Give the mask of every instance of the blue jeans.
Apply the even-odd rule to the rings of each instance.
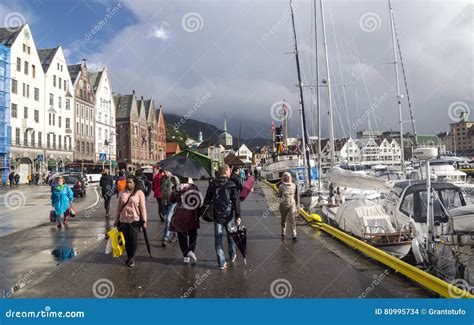
[[[169,240],[170,234],[171,233],[169,230],[170,224],[176,207],[176,203],[166,203],[168,204],[163,204],[164,209],[165,225],[164,225],[162,241],[166,241]]]
[[[234,218],[228,224],[222,224],[214,223],[215,248],[216,250],[219,268],[223,266],[225,262],[225,256],[223,247],[223,243],[224,229],[227,233],[227,237],[229,253],[231,259],[236,253],[236,245],[233,239],[231,234],[229,234],[229,228],[234,225]]]

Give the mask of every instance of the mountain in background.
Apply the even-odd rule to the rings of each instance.
[[[204,141],[209,140],[213,143],[217,144],[218,139],[218,135],[224,131],[214,125],[204,122],[192,119],[188,119],[183,123],[179,124],[179,121],[184,117],[176,114],[168,113],[164,113],[165,122],[168,127],[167,129],[173,128],[175,123],[179,126],[179,130],[187,134],[187,136],[197,141],[198,137],[199,131],[202,131]],[[246,139],[243,138],[239,140],[241,144],[245,144],[251,149],[265,145],[271,144],[271,140],[269,139],[260,138]],[[233,136],[233,140],[234,148],[237,149],[238,141],[238,137]]]

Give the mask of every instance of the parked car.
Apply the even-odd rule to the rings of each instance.
[[[74,195],[75,196],[80,195],[78,196],[84,197],[86,194],[86,188],[85,183],[81,178],[70,175],[65,175],[67,176],[63,176],[65,181],[65,183],[64,184],[70,187]]]

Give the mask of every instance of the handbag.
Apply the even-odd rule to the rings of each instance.
[[[50,213],[49,218],[51,223],[52,221],[53,223],[56,222],[56,218],[57,218],[56,214],[54,210],[51,210]]]
[[[77,214],[75,209],[71,204],[70,207],[66,210],[65,215],[66,216],[71,217],[69,218],[74,218]]]
[[[202,205],[199,210],[199,214],[202,219],[207,222],[214,222],[213,207],[213,205],[209,203],[206,203]]]

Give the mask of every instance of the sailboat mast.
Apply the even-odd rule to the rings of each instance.
[[[320,0],[321,21],[322,25],[323,44],[324,46],[325,55],[326,75],[328,95],[329,117],[329,125],[330,137],[329,141],[330,145],[330,165],[332,168],[335,164],[335,158],[334,135],[334,128],[333,113],[332,104],[331,89],[330,72],[329,70],[328,51],[326,33],[324,18],[324,11],[323,0]]]
[[[316,98],[317,116],[318,138],[318,189],[320,192],[322,187],[321,180],[322,173],[321,146],[321,119],[320,100],[319,77],[319,71],[318,48],[318,39],[317,16],[317,0],[314,0],[314,13],[315,35],[315,53],[316,67],[315,65],[316,73]]]
[[[311,169],[309,155],[309,151],[307,147],[308,142],[308,135],[306,125],[306,119],[304,106],[303,87],[301,76],[299,57],[299,52],[298,52],[296,32],[294,14],[292,0],[290,0],[290,6],[292,21],[293,33],[294,37],[295,55],[297,69],[298,81],[298,86],[300,94],[300,103],[302,122],[302,132],[303,134],[302,139],[302,143],[304,155],[305,160],[307,165],[308,179],[308,184],[311,185]]]
[[[406,178],[406,171],[404,157],[404,152],[403,129],[403,122],[402,115],[401,98],[399,80],[399,76],[397,56],[396,49],[396,42],[394,30],[394,22],[393,11],[392,7],[391,0],[388,0],[390,17],[392,41],[393,52],[395,72],[396,81],[397,97],[397,104],[399,115],[400,140],[400,149],[401,169],[403,178]]]

